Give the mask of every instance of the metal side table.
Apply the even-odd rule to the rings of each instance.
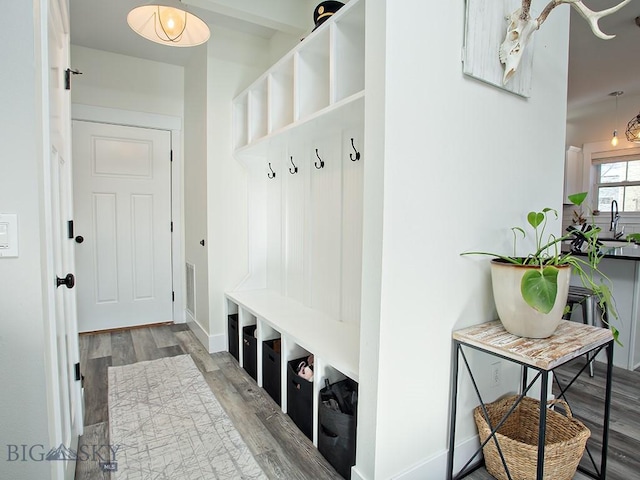
[[[604,349],[607,357],[606,390],[604,404],[601,460],[599,470],[587,445],[587,449],[594,471],[579,466],[577,470],[594,479],[606,480],[612,377],[613,344],[614,340],[610,330],[563,320],[553,336],[545,339],[534,339],[518,337],[507,332],[499,321],[494,321],[453,332],[453,378],[451,396],[447,480],[456,480],[464,477],[484,464],[479,461],[472,465],[486,443],[493,440],[495,434],[502,422],[498,423],[496,427],[492,426],[492,433],[455,476],[453,475],[454,461],[459,362],[461,356],[481,405],[485,404],[464,353],[464,348],[471,348],[521,365],[523,370],[521,390],[518,400],[511,411],[506,414],[504,421],[519,402],[523,396],[527,394],[535,382],[540,378],[540,413],[536,480],[544,480],[544,452],[546,425],[547,395],[549,384],[549,375],[554,369],[588,353],[593,357]],[[556,383],[560,389],[559,398],[566,400],[565,393],[588,366],[586,363],[582,368],[566,386],[562,386],[556,378]],[[528,381],[528,373],[530,369],[537,372],[532,380]],[[503,463],[508,479],[511,477],[503,457]]]

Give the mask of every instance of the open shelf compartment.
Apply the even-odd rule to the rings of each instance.
[[[282,404],[282,340],[280,333],[266,324],[262,323],[262,337],[261,365],[259,369],[259,383],[264,389],[280,407]]]
[[[248,143],[248,94],[246,93],[236,98],[233,102],[233,128],[234,148],[237,149],[246,146]]]
[[[269,133],[275,132],[294,122],[294,67],[293,57],[287,57],[273,68],[269,75]]]
[[[320,452],[345,479],[350,478],[351,467],[355,464],[358,393],[358,384],[353,380],[318,358],[316,370],[316,408],[314,412],[314,443]]]
[[[330,30],[326,29],[309,39],[307,43],[298,50],[295,56],[297,73],[295,86],[297,105],[297,119],[303,119],[326,107],[330,104],[330,48]]]
[[[254,334],[253,332],[257,327],[257,317],[251,312],[241,306],[239,308],[239,319],[238,330],[240,338],[240,350],[239,348],[240,357],[239,364],[251,375],[255,370],[254,362],[256,357],[252,352],[255,348],[255,342],[251,341],[252,346],[246,345],[245,341],[249,340],[248,334],[251,330],[251,338]],[[255,374],[251,376],[255,379],[257,378]]]
[[[288,415],[298,427],[310,440],[313,440],[314,430],[314,383],[298,375],[298,366],[303,362],[308,365],[309,359],[314,357],[310,352],[294,342],[285,338],[284,346],[285,350],[284,361],[282,365],[286,372],[283,377],[286,381],[286,412]]]
[[[364,24],[365,2],[360,1],[342,15],[338,18],[332,26],[333,30],[333,40],[332,49],[334,73],[332,85],[333,91],[332,96],[334,101],[338,102],[352,95],[364,90],[365,66],[365,29]]]
[[[249,104],[248,111],[249,136],[248,141],[250,143],[267,135],[268,131],[268,107],[267,80],[265,76],[262,80],[257,83],[249,90],[248,95]]]

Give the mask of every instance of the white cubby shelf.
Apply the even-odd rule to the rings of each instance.
[[[247,325],[256,325],[257,384],[261,387],[265,385],[263,375],[263,342],[275,339],[281,339],[280,366],[280,399],[282,412],[288,413],[288,383],[287,366],[289,361],[306,357],[310,355],[314,355],[314,376],[312,384],[313,395],[311,400],[312,424],[311,439],[316,447],[318,443],[318,415],[320,390],[324,387],[326,378],[331,384],[348,377],[358,382],[359,344],[359,329],[357,325],[340,322],[269,290],[255,290],[253,291],[231,292],[226,294],[227,315],[238,314],[238,329],[241,333]],[[239,364],[247,370],[242,352],[243,338],[240,334],[238,348],[240,353]],[[298,378],[302,383],[307,380]]]
[[[321,117],[332,114],[341,119],[346,106],[353,102],[358,102],[364,95],[364,59],[365,37],[364,24],[365,0],[351,0],[327,21],[309,35],[233,100],[233,148],[239,155],[248,149],[253,154],[261,154],[254,149],[289,130],[308,124]]]
[[[275,332],[312,354],[326,365],[330,366],[353,380],[358,381],[359,349],[359,324],[338,321],[323,313],[310,308],[270,290],[262,289],[257,290],[226,292],[227,301],[232,304],[228,312],[233,313],[234,306],[247,313],[240,315],[240,332],[245,325],[258,324],[258,343],[278,337]],[[297,357],[292,356],[289,360]]]
[[[248,246],[248,275],[236,289],[225,293],[229,349],[246,371],[253,370],[253,345],[249,362],[245,362],[242,336],[246,326],[255,325],[256,382],[274,397],[280,383],[280,406],[318,446],[318,397],[327,380],[333,384],[347,377],[358,383],[359,374],[362,261],[362,227],[364,168],[365,33],[365,0],[351,0],[233,100],[233,149],[235,158],[247,168]],[[302,384],[300,398],[293,389],[292,410],[288,411],[288,362],[314,355],[314,378],[312,388],[312,429],[295,421],[300,403],[308,404],[309,385]],[[264,348],[264,342],[280,339],[280,369],[270,341]],[[271,373],[263,373],[264,361]],[[272,375],[273,371],[281,373],[279,379]],[[307,382],[293,374],[296,381]]]
[[[350,128],[361,124],[364,111],[364,91],[360,91],[342,100],[313,113],[301,120],[286,124],[276,131],[254,140],[250,143],[235,149],[234,154],[237,159],[251,162],[255,157],[266,157],[270,148],[285,146],[293,139],[305,138],[328,129],[334,129],[338,125]]]

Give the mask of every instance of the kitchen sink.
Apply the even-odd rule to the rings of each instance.
[[[637,246],[637,244],[621,239],[598,239],[600,243],[602,243],[603,247],[615,247],[613,248],[622,247],[630,247]]]

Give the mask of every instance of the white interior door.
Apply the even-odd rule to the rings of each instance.
[[[73,121],[74,184],[78,297],[78,322],[80,331],[92,331],[171,321],[173,316],[172,299],[171,242],[171,137],[169,131],[81,121]]]
[[[70,183],[71,175],[69,163],[55,145],[52,145],[51,158],[52,190],[51,189],[54,258],[57,286],[55,293],[55,349],[57,356],[58,395],[55,415],[58,419],[59,427],[55,448],[62,444],[72,450],[77,449],[78,435],[82,433],[82,413],[81,382],[76,377],[75,366],[79,361],[78,334],[75,313],[75,297],[73,289],[75,284],[70,255],[72,251],[66,247],[69,240],[66,235],[69,215],[68,196],[70,192]],[[64,478],[73,479],[75,472],[75,463],[64,459],[58,466],[64,469]]]
[[[70,105],[69,92],[65,87],[65,72],[69,64],[68,12],[65,1],[49,0],[48,5],[48,58],[50,154],[49,172],[52,239],[52,253],[55,275],[65,283],[58,281],[54,296],[55,306],[55,324],[51,330],[51,375],[54,379],[56,394],[52,396],[52,421],[54,446],[55,474],[53,478],[73,479],[75,472],[75,462],[60,453],[60,445],[75,451],[77,447],[78,437],[82,432],[82,406],[81,383],[76,370],[79,360],[78,336],[73,272],[75,263],[72,242],[68,234],[72,208],[72,175],[69,155],[70,149]]]

